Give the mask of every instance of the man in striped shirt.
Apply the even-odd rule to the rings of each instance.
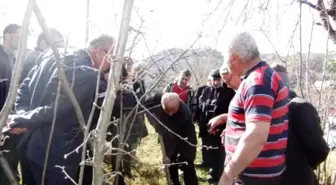
[[[219,116],[210,120],[211,127],[210,131],[216,130],[214,128],[224,122],[227,122],[227,127],[225,133],[226,165],[224,171],[220,180],[219,185],[232,185],[234,181],[238,184],[251,185],[278,185],[280,182],[280,177],[285,169],[285,150],[287,146],[288,112],[288,89],[279,75],[260,59],[257,44],[251,35],[247,33],[240,33],[232,41],[229,48],[229,59],[227,63],[230,73],[237,75],[242,77],[242,81],[230,105],[228,114]]]

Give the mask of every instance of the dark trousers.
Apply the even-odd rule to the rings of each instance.
[[[10,135],[6,135],[6,137],[10,137],[6,139],[4,145],[0,147],[0,149],[2,152],[4,158],[5,158],[17,181],[18,183],[19,181],[18,165],[20,158],[20,154],[18,150],[16,149],[16,145],[20,138],[20,136],[16,135],[8,134]],[[1,165],[0,170],[0,185],[9,185],[11,184]]]
[[[210,161],[209,153],[209,149],[205,147],[201,147],[202,161],[203,164],[207,166],[209,166],[210,162],[209,159]],[[201,137],[201,140],[202,146],[208,146],[209,142],[208,140],[210,139],[207,137]]]
[[[83,178],[82,185],[92,185],[93,175],[93,170],[92,166],[87,166],[87,164],[84,168]],[[78,182],[80,173],[80,167],[79,167],[77,172],[75,181]]]
[[[281,177],[267,178],[261,178],[249,177],[241,175],[237,181],[233,184],[236,185],[280,185]]]
[[[225,156],[225,151],[223,146],[220,141],[220,137],[215,135],[216,136],[209,136],[203,137],[202,144],[206,146],[210,146],[213,148],[218,148],[216,149],[210,149],[212,148],[207,149],[206,154],[206,160],[210,169],[209,174],[214,180],[219,180],[224,168]]]
[[[47,168],[45,176],[45,185],[73,185],[73,183],[70,179],[66,178],[65,179],[65,175],[62,171],[62,169],[54,167],[55,166],[51,166]],[[32,172],[33,178],[36,183],[35,185],[37,185],[41,184],[42,179],[43,167],[35,163],[28,159],[26,162],[27,162],[29,170]],[[64,169],[67,174],[68,175],[74,180],[76,180],[76,174],[79,166],[75,165],[73,166],[68,166]]]
[[[173,185],[181,185],[180,181],[179,180],[178,169],[180,168],[183,172],[184,184],[187,185],[198,185],[198,184],[195,167],[193,161],[187,161],[185,157],[181,155],[180,156],[172,158],[170,160],[171,163],[177,163],[186,162],[189,164],[176,165],[172,165],[168,167],[169,169],[170,177],[172,184]]]
[[[22,179],[22,185],[33,185],[40,184],[40,182],[36,183],[34,177],[34,175],[30,168],[29,161],[25,156],[21,156],[20,166]]]

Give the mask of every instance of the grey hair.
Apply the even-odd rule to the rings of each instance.
[[[89,46],[91,48],[103,47],[105,49],[109,51],[115,44],[115,39],[111,36],[104,34],[100,35],[99,37],[95,38],[94,39],[90,41]]]
[[[232,53],[237,53],[241,58],[244,62],[248,62],[258,57],[259,57],[260,53],[257,45],[256,42],[252,36],[252,35],[247,32],[243,32],[236,35],[231,42],[229,48],[229,52]]]
[[[132,65],[133,70],[144,70],[146,66],[147,63],[145,62],[140,62],[142,61],[138,62],[137,62]]]
[[[162,96],[161,100],[161,104],[164,104],[170,101],[179,101],[180,99],[178,94],[174,92],[166,92],[168,93],[164,93]]]

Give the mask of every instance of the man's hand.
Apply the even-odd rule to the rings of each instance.
[[[224,129],[221,134],[220,136],[221,138],[221,142],[223,146],[225,143],[225,129]]]
[[[13,128],[9,130],[9,134],[10,133],[18,135],[26,131],[28,129],[24,128]]]
[[[28,129],[24,128],[11,128],[10,125],[12,120],[14,116],[15,115],[9,115],[7,119],[6,125],[3,127],[2,132],[3,133],[8,133],[17,134],[17,135],[22,133],[26,131]]]
[[[109,80],[109,73],[105,73],[104,76],[107,81]]]
[[[209,124],[208,122],[209,128],[209,133],[214,134],[218,131],[217,127],[223,124],[227,121],[227,114],[223,114],[218,116],[217,116],[209,120]]]
[[[234,178],[230,178],[224,171],[223,174],[222,174],[220,179],[218,183],[218,185],[233,185],[234,181]]]

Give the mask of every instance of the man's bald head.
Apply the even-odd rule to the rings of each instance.
[[[171,92],[167,93],[165,93],[162,95],[161,102],[163,110],[170,115],[172,115],[176,113],[179,109],[180,102],[180,98],[179,98],[178,94]]]

